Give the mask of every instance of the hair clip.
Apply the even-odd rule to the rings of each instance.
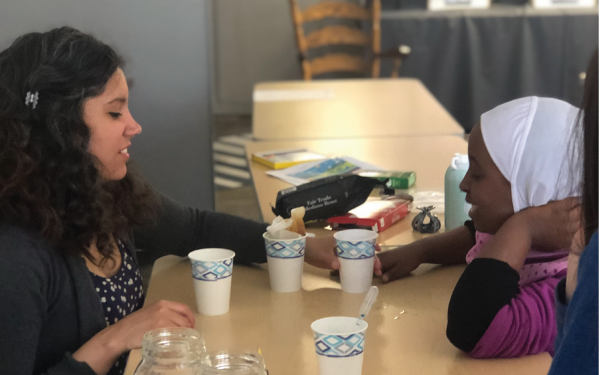
[[[25,105],[28,106],[30,105],[28,104],[32,104],[32,109],[35,109],[37,105],[39,97],[39,95],[37,91],[35,93],[27,92],[25,101]]]

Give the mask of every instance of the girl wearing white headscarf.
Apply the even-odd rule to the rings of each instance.
[[[503,104],[482,115],[479,127],[472,133],[469,148],[470,168],[461,185],[473,207],[470,213],[476,230],[476,244],[468,253],[466,259],[469,264],[456,287],[449,305],[447,335],[454,344],[474,357],[514,357],[547,351],[552,354],[556,329],[554,303],[554,291],[557,284],[566,275],[568,248],[577,226],[577,199],[563,199],[577,195],[578,182],[569,178],[580,173],[569,173],[570,148],[569,141],[578,112],[577,108],[557,99],[528,97]],[[494,180],[495,191],[480,180],[496,173],[496,169],[506,181],[499,183]],[[499,213],[506,213],[506,219],[495,217]],[[491,208],[508,205],[509,210]]]
[[[566,275],[567,251],[577,224],[576,198],[578,181],[570,181],[569,168],[569,139],[578,110],[569,104],[556,99],[529,97],[505,103],[482,115],[480,121],[472,130],[469,141],[469,169],[460,186],[467,194],[466,200],[473,205],[469,213],[472,219],[463,226],[413,243],[402,248],[380,254],[384,283],[407,274],[422,263],[454,264],[469,263],[456,286],[449,305],[447,336],[456,347],[477,358],[513,357],[544,352],[552,353],[556,329],[554,306],[554,290],[559,280]]]

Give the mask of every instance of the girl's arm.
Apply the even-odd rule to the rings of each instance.
[[[382,278],[385,283],[407,275],[423,263],[428,263],[449,265],[458,264],[464,264],[467,253],[475,244],[474,228],[472,232],[467,225],[465,225],[444,233],[436,234],[396,249],[383,252],[378,255],[382,265],[382,270],[384,273]]]
[[[554,311],[554,289],[564,275],[560,273],[556,276],[519,288],[519,273],[529,250],[534,246],[541,249],[554,250],[568,247],[578,226],[579,212],[576,199],[570,198],[562,201],[552,202],[543,206],[526,209],[512,216],[482,250],[479,256],[468,266],[455,288],[449,305],[447,335],[451,342],[460,349],[478,357],[516,356],[544,351],[552,351],[552,343],[556,330]]]
[[[539,353],[546,351],[552,353],[554,340],[556,335],[556,326],[554,306],[554,289],[566,272],[559,273],[555,276],[519,288],[519,274],[506,263],[498,260],[477,258],[467,268],[457,284],[450,301],[448,312],[447,337],[455,346],[476,358],[507,358]]]
[[[529,251],[532,247],[542,250],[553,251],[570,247],[575,233],[580,227],[580,207],[577,198],[568,198],[563,200],[551,202],[542,206],[529,208],[519,212],[510,217],[480,253],[479,258],[491,258],[506,262],[511,267],[517,271],[521,269]]]

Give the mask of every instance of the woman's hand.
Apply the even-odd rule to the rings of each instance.
[[[162,300],[149,306],[147,306],[127,316],[113,325],[107,328],[112,330],[113,339],[121,345],[122,352],[134,349],[141,348],[142,340],[145,333],[151,330],[162,328],[176,327],[195,328],[195,316],[189,307],[185,304],[169,301]]]
[[[87,363],[97,374],[102,375],[107,373],[112,367],[121,354],[129,350],[141,347],[143,335],[147,332],[154,329],[173,327],[184,327],[193,328],[195,324],[195,316],[187,305],[169,301],[159,301],[127,316],[118,322],[102,330],[83,345],[73,354],[73,358],[78,361]]]
[[[314,238],[308,237],[306,241],[305,260],[307,263],[320,268],[338,270],[340,267],[340,263],[336,253],[336,242],[333,236]],[[375,255],[374,272],[377,276],[381,275],[381,264],[377,256]],[[375,250],[379,251],[379,247],[377,245]]]

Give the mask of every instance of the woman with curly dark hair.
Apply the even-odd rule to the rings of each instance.
[[[128,89],[120,58],[111,47],[68,26],[43,33],[33,33],[22,36],[0,54],[0,305],[0,374],[118,374],[123,372],[129,350],[140,347],[143,334],[154,327],[194,327],[194,315],[187,305],[165,301],[142,307],[144,298],[135,249],[143,249],[157,256],[169,254],[185,255],[196,248],[221,247],[235,250],[237,263],[261,263],[267,261],[262,237],[267,225],[235,217],[183,207],[154,191],[127,167],[132,138],[142,131],[128,110]],[[333,252],[333,238],[308,239],[305,261],[322,268],[338,268],[339,264]]]

